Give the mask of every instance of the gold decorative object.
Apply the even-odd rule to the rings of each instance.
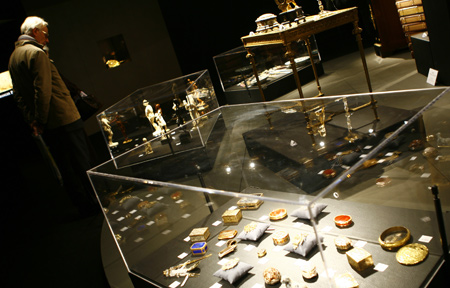
[[[294,9],[295,8],[299,8],[294,0],[275,0],[275,2],[278,6],[279,9],[283,12],[287,12]]]
[[[349,273],[347,272],[348,273],[341,274],[335,277],[335,283],[337,288],[355,288],[359,287],[359,285],[355,278]]]
[[[221,268],[221,269],[227,271],[225,270],[229,270],[237,266],[240,260],[238,259],[240,258],[236,258],[232,259],[226,262]]]
[[[376,185],[379,187],[384,187],[390,184],[391,182],[391,178],[389,177],[381,177],[376,180]]]
[[[410,231],[406,227],[400,226],[395,226],[387,229],[381,233],[378,240],[382,248],[388,250],[394,250],[399,248],[403,246],[409,241],[410,237]]]
[[[137,206],[138,209],[147,209],[152,207],[158,202],[156,201],[151,201],[151,202],[146,200],[145,201],[141,201]]]
[[[224,224],[238,224],[242,218],[242,213],[240,209],[237,209],[233,210],[229,210],[225,211],[222,215],[222,217]]]
[[[203,255],[207,252],[208,248],[207,243],[205,242],[197,242],[193,244],[192,244],[190,248],[191,251],[194,256]]]
[[[223,250],[219,252],[218,256],[221,258],[227,255],[235,250],[237,246],[237,241],[235,240],[228,240],[227,243],[227,247],[223,249]]]
[[[298,234],[295,234],[293,238],[292,239],[293,248],[296,249],[303,244],[306,239],[308,235],[308,233],[302,233]]]
[[[246,197],[242,198],[237,202],[237,205],[239,209],[248,210],[258,209],[263,203],[263,201],[259,199],[245,198]],[[262,196],[262,195],[263,194],[259,195]]]
[[[247,233],[251,232],[256,229],[258,224],[255,222],[251,222],[251,223],[246,225],[245,227],[244,225],[244,231]]]
[[[409,150],[414,151],[420,150],[424,148],[424,144],[423,140],[419,139],[414,139],[416,140],[412,140],[408,146]]]
[[[340,236],[336,238],[335,239],[335,245],[337,249],[344,251],[349,250],[351,247],[352,249],[352,241],[348,238],[344,236]]]
[[[187,276],[190,277],[194,277],[200,275],[197,273],[191,273],[190,271],[194,270],[200,263],[200,261],[211,256],[213,254],[209,254],[207,255],[197,259],[187,261],[178,265],[171,267],[163,271],[164,276],[167,277],[183,277]],[[187,266],[191,264],[195,264],[191,266]]]
[[[346,253],[349,263],[354,269],[358,271],[362,271],[373,266],[374,266],[374,261],[373,263],[372,255],[364,249],[362,248],[356,247],[347,252]]]
[[[170,195],[171,199],[175,201],[180,199],[182,196],[183,195],[181,191],[177,191]]]
[[[396,258],[399,263],[405,265],[414,265],[424,261],[428,254],[428,249],[425,245],[417,243],[412,243],[414,244],[409,244],[401,248],[397,251]]]
[[[218,238],[220,240],[226,240],[234,238],[237,234],[237,230],[224,230],[219,233]]]
[[[378,162],[378,160],[376,159],[370,159],[368,160],[367,160],[362,164],[361,168],[364,169],[369,168],[376,165]]]
[[[127,200],[132,198],[134,196],[130,195],[126,195],[128,196],[124,196],[124,197],[120,199],[119,204],[120,205],[121,205]]]
[[[301,7],[296,4],[294,0],[275,0],[276,3],[281,11],[279,15],[280,19],[282,19],[282,24],[289,24],[289,26],[291,22],[297,22],[305,19],[304,13]]]
[[[324,170],[322,174],[323,176],[324,177],[328,179],[334,178],[336,175],[336,170],[331,168],[329,169]]]
[[[281,278],[281,274],[276,268],[270,267],[266,269],[265,269],[263,273],[264,280],[266,284],[271,285],[273,285],[280,282]]]
[[[437,157],[438,153],[438,150],[436,148],[432,147],[428,147],[426,148],[425,148],[422,154],[424,157],[429,158],[433,158]]]
[[[274,245],[284,245],[288,243],[290,239],[289,234],[287,231],[281,230],[277,230],[272,236],[273,241]]]
[[[301,270],[302,276],[306,279],[311,279],[317,276],[318,274],[316,270],[316,266],[313,264],[309,262],[302,266]]]
[[[350,215],[343,214],[335,216],[334,221],[336,226],[340,228],[343,228],[348,227],[353,223],[352,218]]]
[[[287,213],[286,209],[282,208],[280,208],[273,210],[269,215],[270,220],[274,221],[284,219],[286,216],[287,218]]]
[[[257,253],[258,257],[259,258],[260,258],[264,257],[267,253],[266,249],[262,248],[260,249],[259,249]]]
[[[197,228],[193,229],[189,235],[191,243],[192,242],[197,242],[206,241],[210,235],[210,232],[208,227],[203,227],[201,228]]]
[[[350,143],[352,143],[358,140],[359,138],[359,137],[355,132],[354,134],[351,122],[351,115],[347,100],[347,99],[345,96],[343,99],[345,114],[347,122],[347,126],[348,132],[347,136],[343,138],[346,140]]]
[[[277,18],[275,14],[267,13],[258,17],[255,21],[257,25],[256,34],[269,32],[271,31],[278,30],[279,24],[277,21]]]

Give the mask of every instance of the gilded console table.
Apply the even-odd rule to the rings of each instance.
[[[253,70],[263,102],[265,101],[264,93],[259,79],[255,61],[251,48],[254,47],[269,45],[281,45],[285,47],[286,51],[286,55],[290,62],[293,71],[294,77],[300,98],[304,98],[295,60],[295,56],[291,48],[291,44],[295,41],[303,40],[307,47],[317,86],[319,92],[318,96],[323,96],[320,85],[316,68],[312,54],[310,42],[309,40],[310,36],[349,23],[353,24],[353,32],[357,41],[369,91],[372,92],[371,84],[361,38],[361,33],[362,29],[358,26],[358,9],[355,7],[333,11],[324,11],[316,15],[308,16],[303,20],[296,22],[292,22],[280,28],[242,37],[241,39],[247,51],[247,56],[252,64]],[[371,95],[371,101],[360,106],[348,109],[352,112],[371,105],[377,121],[378,119],[376,108],[376,102]],[[309,119],[306,107],[302,107],[308,124]],[[311,127],[308,128],[311,133]]]
[[[303,98],[300,80],[297,73],[297,69],[291,47],[291,43],[295,41],[301,40],[305,41],[308,51],[319,91],[319,95],[323,95],[318,78],[316,69],[312,55],[310,42],[309,40],[310,36],[351,22],[354,26],[353,33],[356,37],[358,45],[369,91],[372,92],[371,84],[366,62],[364,50],[361,39],[361,33],[362,29],[358,27],[358,11],[356,7],[341,10],[325,12],[319,15],[307,16],[304,21],[292,22],[288,28],[286,24],[284,30],[271,31],[242,37],[241,39],[248,53],[248,57],[252,63],[263,100],[264,102],[264,95],[260,85],[259,78],[256,72],[256,64],[253,55],[250,50],[253,47],[268,45],[283,45],[286,50],[286,56],[288,57],[292,67],[300,98]]]

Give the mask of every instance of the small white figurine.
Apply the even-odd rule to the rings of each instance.
[[[161,129],[160,127],[155,121],[156,116],[151,105],[149,104],[147,100],[143,99],[143,104],[145,108],[145,114],[151,124],[155,130],[153,134],[155,135],[153,136],[157,136],[161,134]]]

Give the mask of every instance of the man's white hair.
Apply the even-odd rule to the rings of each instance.
[[[32,31],[36,28],[41,29],[46,26],[48,26],[48,23],[44,21],[45,20],[41,18],[36,16],[29,16],[31,17],[27,17],[21,26],[21,33],[27,35],[32,35]]]

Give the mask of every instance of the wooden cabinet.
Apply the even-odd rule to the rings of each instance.
[[[408,45],[399,17],[398,10],[395,1],[391,0],[371,0],[371,8],[373,21],[377,35],[374,46],[377,55],[383,57],[392,55],[396,50],[405,49]]]
[[[395,2],[396,7],[398,10],[401,25],[408,43],[409,48],[413,57],[414,55],[413,48],[411,42],[411,35],[427,30],[427,26],[425,20],[424,8],[422,5],[422,0],[400,0]]]

